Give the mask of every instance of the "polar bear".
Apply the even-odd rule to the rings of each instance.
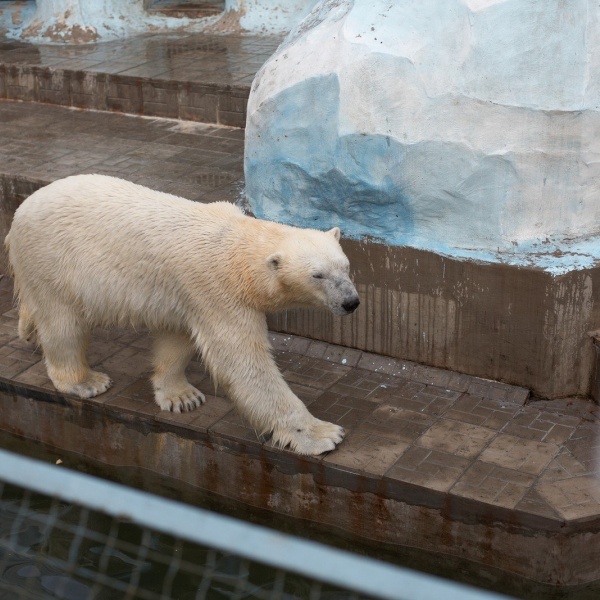
[[[199,352],[215,383],[223,386],[237,408],[259,434],[271,433],[273,442],[301,454],[316,455],[333,449],[343,438],[343,428],[314,418],[285,382],[271,356],[265,313],[296,307],[325,307],[338,316],[353,313],[360,301],[349,275],[349,262],[339,244],[340,232],[338,227],[326,232],[293,227],[250,218],[229,202],[201,204],[112,177],[97,175],[78,175],[56,181],[32,194],[16,211],[6,244],[19,302],[19,335],[26,339],[35,333],[43,351],[48,374],[57,390],[86,399],[106,391],[112,385],[108,375],[91,370],[85,357],[90,331],[95,325],[147,327],[154,335],[152,382],[156,401],[161,409],[179,412],[194,409],[204,402],[204,395],[187,381],[184,370],[195,352]]]

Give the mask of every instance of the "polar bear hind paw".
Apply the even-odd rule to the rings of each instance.
[[[287,447],[298,454],[307,455],[318,455],[335,449],[336,445],[342,441],[345,435],[344,429],[336,424],[315,419],[309,426],[299,426],[294,429],[281,432],[273,432],[272,443],[281,447]]]
[[[194,410],[205,402],[205,395],[189,383],[184,386],[174,389],[155,388],[155,400],[162,410],[177,413],[186,412]]]
[[[53,381],[54,386],[61,392],[77,396],[82,399],[86,399],[91,398],[103,393],[109,389],[112,384],[110,377],[103,373],[95,371],[90,371],[88,376],[84,381],[74,384],[57,381]]]

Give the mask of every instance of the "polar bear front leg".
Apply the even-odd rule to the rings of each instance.
[[[253,381],[259,385],[249,389],[241,382],[230,382],[227,386],[229,395],[240,412],[256,430],[259,435],[271,434],[271,440],[273,444],[282,448],[288,448],[301,455],[318,455],[332,450],[343,440],[345,433],[343,428],[335,424],[320,420],[312,416],[304,404],[289,388],[278,371],[276,365],[273,364],[274,371],[268,374],[261,370],[254,373]]]
[[[195,352],[195,348],[189,336],[183,333],[165,332],[155,333],[153,350],[154,374],[152,380],[156,401],[162,410],[179,413],[193,410],[205,402],[205,395],[189,383],[185,375],[185,369]]]
[[[90,369],[87,361],[86,354],[89,338],[89,329],[72,308],[64,305],[46,303],[42,316],[36,319],[36,324],[38,339],[43,351],[49,378],[58,391],[75,395],[83,399],[94,397],[106,391],[112,383],[108,375]]]
[[[222,336],[211,345],[208,338],[201,339],[198,335],[198,346],[203,348],[203,356],[213,378],[224,386],[239,412],[260,435],[271,434],[272,443],[304,455],[317,455],[334,449],[342,440],[345,434],[342,427],[313,417],[304,404],[292,391],[283,378],[271,354],[264,315],[257,317],[247,316],[229,328],[222,324]]]

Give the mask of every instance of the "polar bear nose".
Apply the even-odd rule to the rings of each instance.
[[[342,304],[342,308],[347,312],[349,313],[354,312],[359,305],[360,301],[358,297],[356,297],[346,301]]]

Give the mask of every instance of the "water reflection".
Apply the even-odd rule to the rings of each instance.
[[[225,600],[271,598],[275,590],[281,600],[305,600],[318,591],[314,583],[301,577],[282,573],[236,556],[195,545],[75,506],[62,503],[6,485],[0,492],[0,598],[57,598],[61,600],[108,600],[118,597],[151,599],[158,598]],[[351,598],[349,592],[324,587],[315,597],[331,600]]]
[[[164,34],[142,35],[126,39],[81,45],[36,45],[4,39],[0,36],[0,63],[18,66],[33,66],[102,73],[176,80],[181,81],[207,81],[249,84],[255,73],[274,51],[280,42],[280,38],[264,36],[224,36],[204,34],[188,34],[166,33]]]

